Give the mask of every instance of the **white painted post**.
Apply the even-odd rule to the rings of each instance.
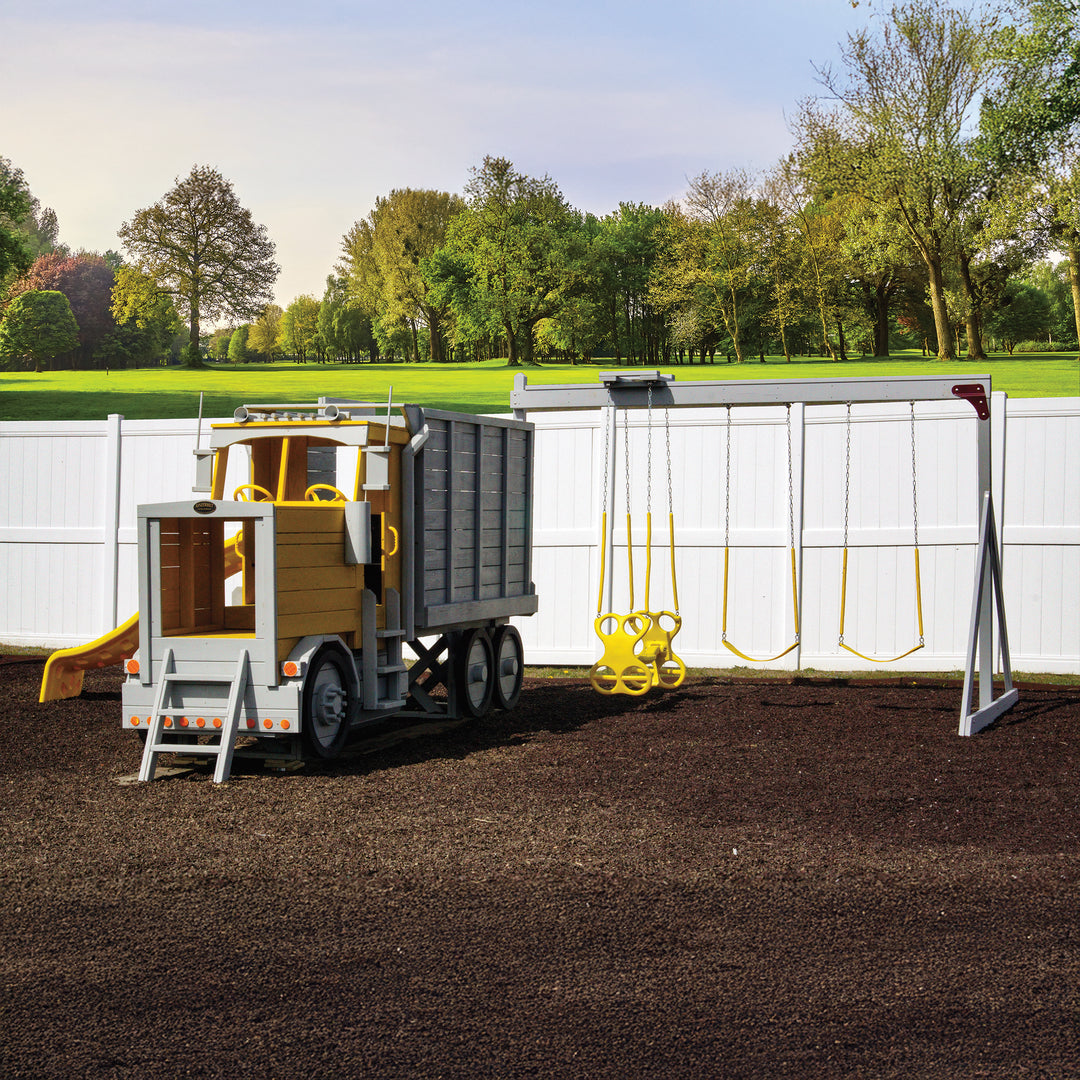
[[[792,440],[793,500],[793,538],[796,554],[797,605],[800,615],[799,622],[800,626],[799,643],[794,652],[795,670],[801,670],[803,592],[803,527],[805,476],[805,403],[797,402],[791,405]]]
[[[103,505],[104,511],[102,556],[103,562],[101,608],[102,634],[116,627],[118,620],[117,599],[119,560],[119,536],[121,489],[122,429],[124,417],[119,414],[109,414],[107,419],[105,446],[105,467],[103,471]]]

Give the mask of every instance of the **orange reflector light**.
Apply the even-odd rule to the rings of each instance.
[[[198,717],[196,720],[197,727],[202,728],[205,726],[205,719],[202,717]]]
[[[125,663],[125,669],[128,673],[133,675],[139,673],[140,667],[138,660],[134,658],[128,658]]]
[[[222,728],[222,719],[215,717],[213,721],[213,726],[216,728]]]
[[[131,722],[133,726],[138,726],[140,722],[139,717],[131,717]]]
[[[263,724],[264,728],[268,729],[272,728],[273,724],[272,720],[268,719],[268,718],[263,720]]]
[[[299,672],[299,667],[297,663],[293,661],[286,661],[283,665],[282,669],[283,673],[286,677],[295,677]]]
[[[189,719],[185,716],[181,716],[179,720],[180,727],[187,727],[189,724]]]
[[[168,728],[168,727],[172,727],[173,722],[171,717],[166,716],[164,719],[164,726]]]
[[[287,719],[283,719],[281,722],[282,729],[287,730],[290,728],[290,721]]]

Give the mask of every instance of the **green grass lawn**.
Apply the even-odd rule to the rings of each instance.
[[[228,416],[240,404],[315,402],[320,395],[384,402],[392,385],[395,400],[466,412],[509,412],[509,396],[515,372],[499,360],[476,364],[274,365],[212,365],[197,372],[173,367],[109,372],[0,372],[0,421],[101,419],[114,412],[131,419],[174,418],[197,416],[200,391],[205,393],[205,416]],[[764,362],[666,367],[680,380],[873,377],[989,373],[995,388],[1015,397],[1080,396],[1080,365],[1075,357],[1061,354],[996,355],[976,366],[960,360],[946,366],[912,351],[883,361],[869,359],[839,363],[810,359],[769,358]],[[614,366],[608,361],[586,365],[548,364],[528,369],[529,383],[597,382],[597,371]]]

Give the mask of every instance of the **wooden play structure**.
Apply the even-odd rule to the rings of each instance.
[[[604,494],[601,516],[600,596],[594,625],[604,652],[590,674],[593,686],[602,693],[640,695],[655,687],[672,688],[681,682],[685,667],[675,653],[673,639],[683,624],[679,612],[652,612],[648,593],[652,553],[651,508],[653,410],[664,409],[666,431],[669,408],[725,408],[727,412],[723,595],[721,599],[724,647],[744,660],[766,662],[778,659],[799,646],[799,594],[792,480],[791,406],[847,405],[847,452],[845,466],[843,563],[840,606],[839,647],[872,662],[894,662],[924,646],[919,554],[915,416],[916,403],[958,399],[970,403],[975,413],[979,531],[959,734],[971,735],[1011,708],[1018,698],[1012,681],[991,490],[990,376],[814,380],[675,381],[672,375],[632,369],[600,373],[600,385],[530,385],[523,374],[517,376],[510,400],[520,421],[533,411],[604,410]],[[848,560],[847,509],[849,498],[851,408],[863,402],[908,402],[910,406],[912,508],[918,642],[899,657],[878,657],[860,652],[844,639]],[[728,640],[728,604],[731,443],[731,409],[764,404],[788,407],[788,547],[790,551],[794,640],[774,657],[754,657]],[[648,505],[645,525],[646,595],[643,607],[635,604],[631,491],[642,480],[631,476],[627,415],[630,410],[648,410]],[[615,491],[618,474],[616,446],[620,410],[625,443],[626,541],[630,601],[627,610],[615,611],[612,599],[613,532],[608,494]],[[675,526],[669,512],[669,541],[672,590],[677,608]],[[994,659],[1000,649],[1005,689],[995,700],[993,688]],[[977,680],[979,702],[973,708],[972,695]],[[670,442],[668,438],[669,502],[670,507]]]
[[[262,746],[324,759],[339,755],[350,729],[397,714],[458,718],[514,706],[520,691],[524,663],[520,636],[508,619],[536,612],[537,600],[531,578],[532,424],[428,409],[322,399],[318,405],[252,405],[239,408],[232,422],[212,425],[209,447],[197,449],[197,499],[138,507],[140,611],[114,633],[82,647],[53,654],[43,679],[42,700],[78,694],[84,668],[127,657],[122,724],[146,737],[139,779],[152,780],[160,753],[180,751],[214,757],[216,782],[228,777],[237,736],[258,736]],[[250,457],[249,483],[225,491],[226,464],[238,452]],[[409,665],[402,654],[406,643],[417,659]]]

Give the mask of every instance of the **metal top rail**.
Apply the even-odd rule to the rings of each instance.
[[[518,373],[509,399],[517,417],[524,420],[527,411],[595,409],[611,405],[624,408],[645,406],[646,392],[651,390],[652,404],[657,407],[710,407],[731,405],[818,404],[962,399],[970,402],[981,420],[990,419],[991,376],[987,375],[911,376],[863,378],[708,381],[675,381],[672,375],[654,370],[599,372],[600,386],[581,384],[528,385],[526,374]]]

